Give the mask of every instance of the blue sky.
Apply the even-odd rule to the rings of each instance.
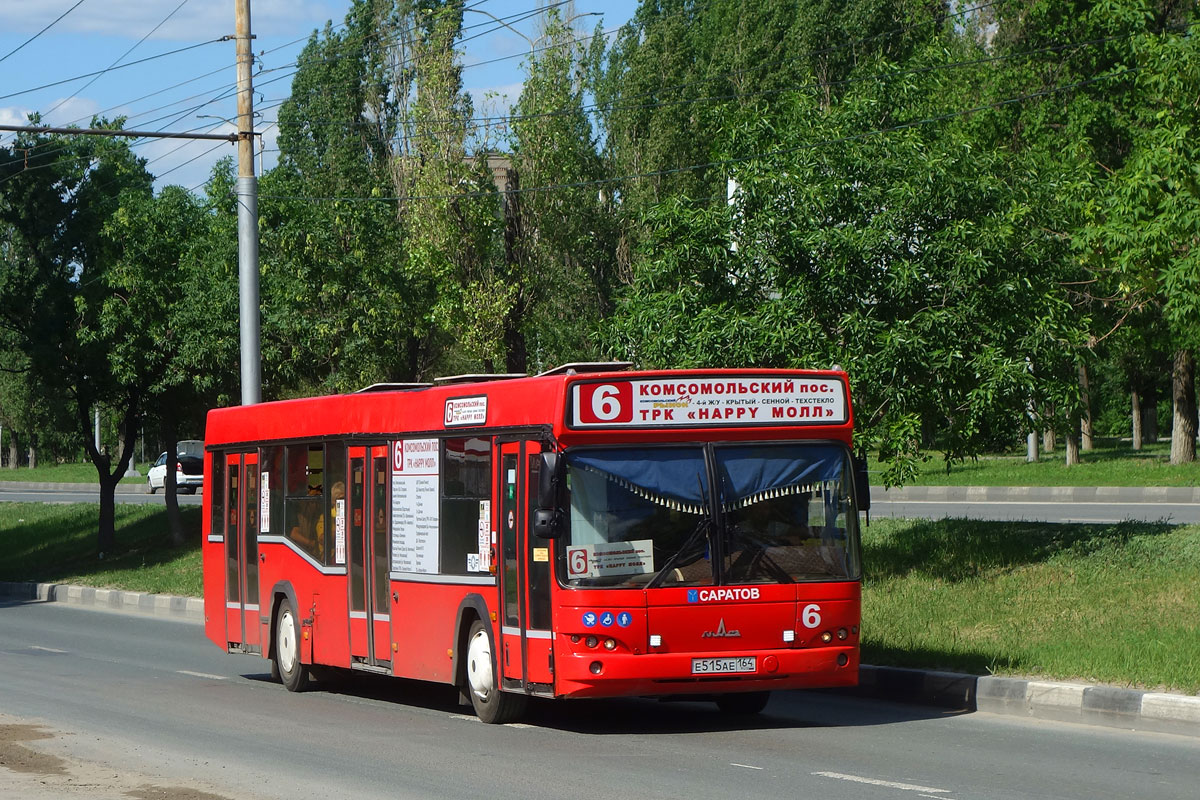
[[[129,116],[128,129],[227,132],[236,129],[229,121],[236,115],[234,42],[211,42],[233,32],[234,0],[1,0],[0,13],[0,124],[23,125],[31,111],[42,112],[46,125],[88,124],[93,114]],[[488,92],[515,100],[522,82],[521,57],[531,46],[518,32],[533,39],[537,34],[536,9],[549,4],[561,5],[570,16],[580,15],[575,27],[590,32],[600,20],[608,31],[629,20],[638,0],[578,0],[564,5],[551,0],[467,0],[467,5],[488,13],[466,13],[464,25],[473,26],[463,47],[463,64],[513,57],[464,71],[464,82],[480,107]],[[351,0],[251,0],[252,29],[262,74],[255,79],[256,103],[262,110],[258,129],[265,131],[266,167],[271,166],[277,104],[288,95],[293,64],[309,34],[329,21],[340,24]],[[232,144],[141,139],[134,146],[161,184],[176,183],[191,189],[203,183],[217,158],[235,153]],[[136,64],[132,62],[194,45],[194,49]],[[70,79],[109,68],[116,62],[119,67],[95,78]],[[36,38],[24,43],[69,9],[69,13]],[[515,31],[497,24],[487,14],[506,20]],[[10,144],[14,135],[0,132],[0,144]],[[490,110],[503,110],[503,99],[491,101]]]

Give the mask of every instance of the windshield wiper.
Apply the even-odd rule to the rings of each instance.
[[[773,576],[779,583],[792,583],[796,580],[772,558],[767,551],[768,543],[746,532],[738,525],[729,526],[731,544],[744,543],[747,547],[736,560],[740,562],[744,559],[749,559],[751,567],[754,567],[756,562],[761,563]],[[748,551],[750,547],[757,548],[752,552]],[[731,571],[735,564],[730,564]]]
[[[712,520],[707,516],[702,516],[696,527],[678,550],[663,566],[655,577],[646,585],[646,589],[657,588],[665,580],[665,576],[674,568],[702,537],[706,538],[712,525]],[[709,507],[703,485],[698,474],[696,478],[700,496],[705,507]]]
[[[680,548],[663,566],[657,575],[646,585],[645,589],[657,588],[675,567],[694,547],[702,538],[707,538],[707,534],[711,527],[711,521],[708,517],[704,517],[698,523],[696,527]]]

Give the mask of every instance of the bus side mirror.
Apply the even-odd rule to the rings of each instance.
[[[871,498],[867,460],[865,456],[854,456],[853,461],[856,501],[859,511],[869,511],[871,504]]]
[[[538,495],[538,503],[533,515],[533,532],[535,536],[546,539],[553,539],[560,536],[563,528],[563,514],[560,504],[564,465],[558,453],[542,452],[540,456]]]

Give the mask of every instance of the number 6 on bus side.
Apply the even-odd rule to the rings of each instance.
[[[803,625],[807,628],[811,629],[819,627],[821,623],[820,605],[816,604],[809,604],[804,607],[801,614],[801,620]]]

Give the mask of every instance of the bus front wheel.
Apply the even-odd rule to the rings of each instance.
[[[279,679],[288,690],[295,692],[303,690],[307,682],[308,674],[308,667],[300,661],[300,630],[297,618],[289,600],[285,598],[281,602],[278,610],[275,633],[275,644],[273,656],[273,673],[278,673]]]
[[[770,691],[750,692],[722,695],[715,700],[720,711],[726,714],[737,715],[750,715],[757,714],[764,710],[769,700],[770,694]]]
[[[476,619],[471,626],[467,646],[466,679],[469,695],[476,714],[483,723],[502,724],[516,720],[524,711],[526,696],[499,691],[496,662],[493,656],[490,636],[483,622]]]

